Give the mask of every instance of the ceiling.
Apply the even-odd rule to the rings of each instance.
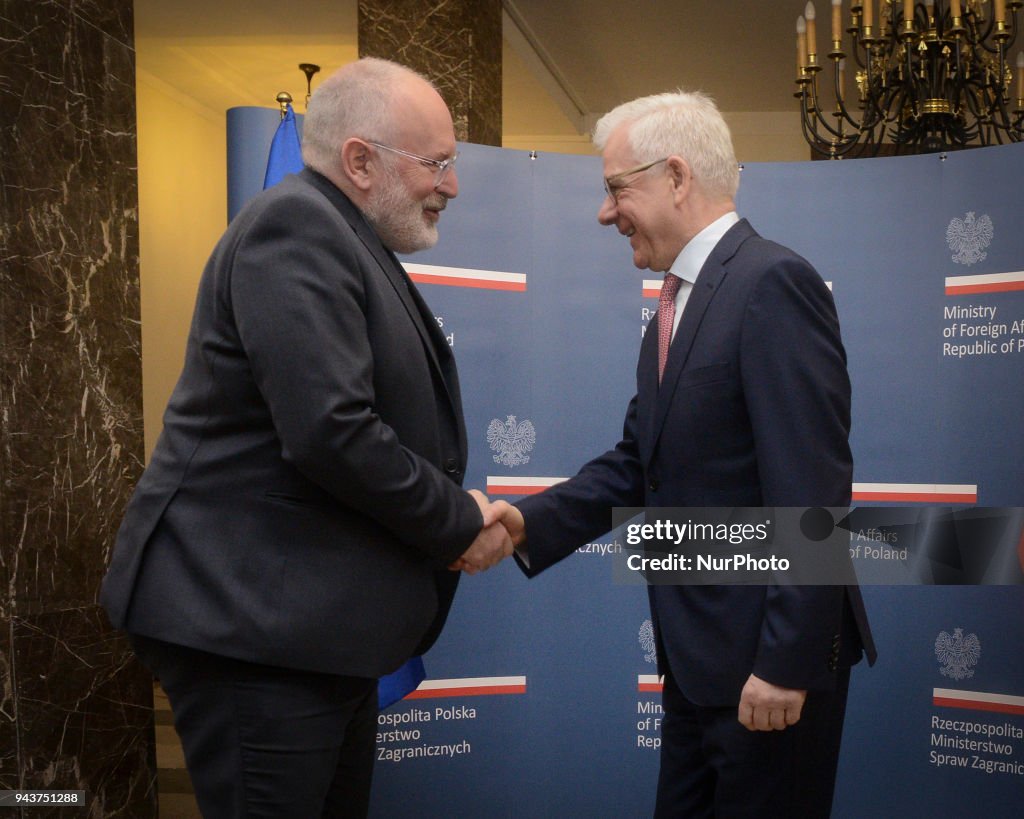
[[[803,0],[766,3],[761,0],[637,0],[631,4],[604,0],[504,0],[504,129],[522,133],[585,132],[599,115],[625,100],[682,86],[709,92],[725,112],[795,111],[792,79],[795,44],[794,21],[803,8]],[[305,95],[306,78],[297,67],[302,61],[319,64],[325,74],[356,57],[356,0],[305,0],[284,13],[281,0],[135,0],[136,47],[140,75],[169,89],[216,117],[235,105],[273,105],[276,92],[287,89],[301,105]],[[823,17],[827,0],[819,0]]]

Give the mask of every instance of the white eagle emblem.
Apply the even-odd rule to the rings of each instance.
[[[993,224],[989,216],[983,214],[980,218],[976,218],[974,212],[968,212],[963,220],[956,218],[952,219],[947,228],[946,239],[949,248],[954,254],[951,259],[956,263],[970,266],[985,259],[987,255],[984,250],[992,241],[994,234]]]
[[[942,665],[941,671],[942,675],[958,680],[974,676],[973,666],[977,664],[981,650],[980,642],[976,634],[972,633],[964,637],[962,628],[955,628],[952,636],[946,631],[940,632],[935,642],[935,653],[937,658]]]
[[[491,420],[487,430],[487,440],[491,449],[497,453],[493,457],[494,462],[511,467],[527,463],[530,459],[527,453],[531,452],[536,442],[536,431],[531,421],[527,420],[517,423],[515,415],[509,415],[504,423],[496,418]]]
[[[647,663],[656,663],[656,650],[652,620],[647,618],[640,627],[638,637],[641,648],[645,653],[644,658]]]

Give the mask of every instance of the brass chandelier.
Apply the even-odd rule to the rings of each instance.
[[[804,137],[816,153],[831,158],[878,155],[881,151],[892,154],[924,153],[1024,141],[1024,52],[1016,53],[1016,94],[1011,97],[1014,76],[1009,56],[1017,34],[1018,14],[1024,0],[936,0],[922,3],[911,0],[851,0],[849,15],[850,52],[855,63],[856,101],[846,95],[847,54],[844,50],[842,0],[832,0],[831,42],[832,82],[819,81],[823,68],[817,47],[815,7],[811,1],[797,22],[797,87]],[[821,93],[832,86],[824,100]]]

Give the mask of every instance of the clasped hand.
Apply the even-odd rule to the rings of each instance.
[[[514,507],[502,500],[491,503],[485,495],[477,490],[470,490],[469,494],[474,498],[480,507],[483,518],[483,527],[477,537],[462,556],[451,564],[448,568],[454,571],[464,571],[469,574],[487,570],[512,554],[513,548],[513,541],[507,528],[516,518],[521,519]]]

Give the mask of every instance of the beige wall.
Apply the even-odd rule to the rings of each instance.
[[[503,102],[502,146],[511,149],[576,154],[594,154],[588,133],[582,133],[558,106],[507,40],[503,44],[502,61]],[[507,103],[511,100],[531,100],[528,107]]]
[[[506,103],[503,113],[503,148],[577,154],[595,154],[587,132],[565,114],[507,39],[503,48],[503,93]],[[738,160],[744,162],[807,161],[810,157],[810,151],[802,136],[798,110],[774,112],[723,112],[731,130]],[[530,105],[507,104],[511,100],[530,100]]]
[[[147,460],[160,431],[163,411],[180,371],[199,278],[211,250],[226,226],[226,115],[213,114],[145,72],[138,71],[137,84],[141,306],[143,370],[143,406]]]
[[[801,131],[799,111],[777,112],[724,112],[723,116],[730,128],[738,161],[742,163],[751,162],[779,162],[808,161],[810,157],[810,148],[804,140]]]

